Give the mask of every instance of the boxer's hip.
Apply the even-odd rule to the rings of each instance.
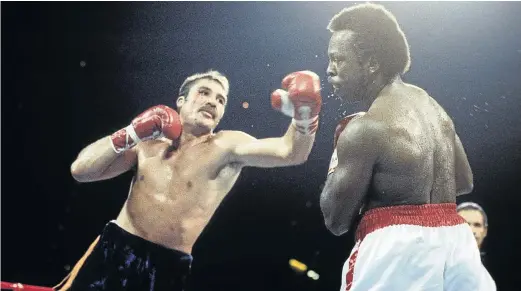
[[[354,291],[363,290],[441,290],[446,286],[461,286],[467,284],[470,288],[456,289],[449,290],[481,290],[479,284],[467,282],[479,280],[481,264],[478,249],[469,226],[456,212],[456,204],[410,205],[375,208],[364,213],[356,233],[357,241],[348,260],[344,263],[343,274],[343,290],[350,290]]]
[[[440,204],[405,205],[382,207],[371,209],[364,213],[357,229],[356,234],[356,240],[363,240],[367,235],[384,228],[392,226],[403,225],[409,225],[425,227],[445,227],[466,224],[465,220],[456,212],[456,203],[444,203]]]
[[[78,262],[69,276],[59,285],[54,289],[59,290],[149,290],[182,290],[185,278],[188,275],[192,258],[189,254],[180,251],[167,248],[141,238],[126,231],[113,222],[109,222],[105,227],[102,233],[91,246],[82,259]]]

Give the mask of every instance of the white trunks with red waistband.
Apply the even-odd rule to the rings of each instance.
[[[447,203],[445,204],[413,205],[385,207],[370,210],[365,213],[356,232],[356,244],[344,265],[342,275],[342,291],[381,290],[390,291],[447,290],[468,291],[496,291],[494,282],[482,264],[478,247],[469,226],[456,212],[456,204]]]

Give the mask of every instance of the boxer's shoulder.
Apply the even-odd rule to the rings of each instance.
[[[424,96],[429,94],[425,91],[425,90],[420,87],[413,84],[407,83],[404,82],[403,85],[401,93],[405,93],[411,95],[420,95]],[[400,92],[399,90],[398,92]]]
[[[364,114],[356,117],[350,120],[349,124],[344,130],[341,135],[348,136],[357,136],[367,138],[375,136],[376,137],[382,136],[386,132],[387,126],[385,122],[381,118],[381,117],[368,112]]]
[[[231,148],[236,146],[239,144],[246,142],[250,142],[254,140],[255,140],[255,138],[248,134],[242,131],[227,130],[223,130],[218,132],[215,137],[216,141],[218,141],[220,145],[225,145]]]
[[[370,114],[366,114],[350,122],[348,126],[339,134],[338,140],[336,146],[339,156],[348,153],[366,154],[365,153],[378,156],[385,148],[389,138],[387,132],[388,130],[386,124],[377,118],[372,118]]]

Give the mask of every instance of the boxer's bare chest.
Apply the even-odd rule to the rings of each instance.
[[[227,149],[219,146],[215,136],[200,138],[188,145],[177,149],[167,142],[161,141],[150,142],[143,146],[139,153],[138,168],[136,173],[133,191],[149,197],[153,196],[157,202],[176,204],[178,211],[184,212],[196,208],[208,209],[215,208],[233,185],[239,173],[239,169],[226,162]]]
[[[225,196],[233,186],[240,172],[240,167],[227,162],[227,149],[222,147],[217,138],[210,138],[200,140],[178,149],[172,147],[171,143],[162,141],[151,141],[141,144],[138,153],[138,165],[131,191],[123,210],[118,218],[118,223],[132,233],[165,246],[189,252],[193,244]]]

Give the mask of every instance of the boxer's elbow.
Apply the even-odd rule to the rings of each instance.
[[[335,225],[332,219],[331,218],[324,215],[324,220],[326,228],[333,234],[337,236],[340,235],[337,233],[339,233],[338,229]]]
[[[335,215],[335,212],[332,207],[325,202],[326,201],[321,201],[321,210],[324,218],[324,222],[327,229],[333,234],[337,236],[340,236],[346,232],[347,232],[347,228],[342,222],[341,224],[341,219]]]
[[[336,236],[340,236],[346,233],[348,230],[346,227],[339,223],[338,224],[338,220],[329,218],[326,218],[325,221],[325,225],[328,230],[334,235]]]
[[[474,185],[472,181],[469,183],[467,183],[467,184],[457,188],[457,195],[463,195],[471,193],[473,191]]]
[[[466,195],[467,194],[468,194],[472,192],[474,188],[474,185],[473,180],[470,180],[467,184],[465,188],[463,189]]]
[[[76,181],[81,182],[82,178],[82,168],[78,161],[76,159],[71,165],[70,167],[70,171],[72,176]]]
[[[92,175],[87,171],[85,165],[84,167],[78,159],[71,164],[70,171],[73,178],[78,182],[82,183],[89,182],[93,180]]]
[[[72,177],[78,182],[87,182],[86,176],[84,175],[80,167],[79,167],[73,163],[70,169]]]

